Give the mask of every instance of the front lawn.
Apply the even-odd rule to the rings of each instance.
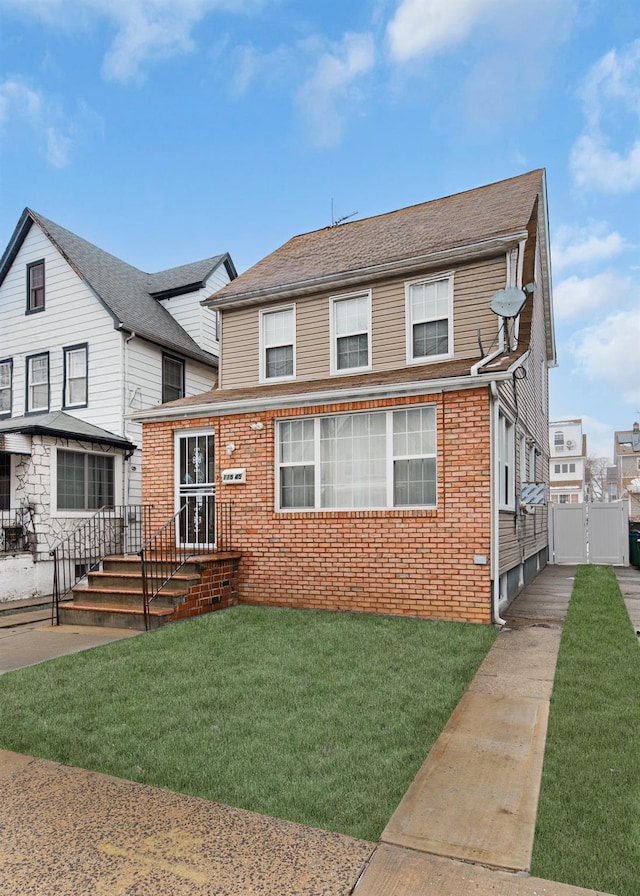
[[[238,607],[0,676],[0,747],[185,793],[282,818],[376,841],[497,635],[492,627],[361,615],[248,607]]]
[[[573,592],[563,631],[552,697],[532,867],[533,875],[622,896],[637,896],[640,888],[640,651],[612,567],[580,566],[577,571]]]

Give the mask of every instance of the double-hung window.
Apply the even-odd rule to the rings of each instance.
[[[26,411],[30,413],[40,411],[48,411],[50,398],[49,379],[49,352],[31,356],[26,359],[27,396]]]
[[[86,344],[64,348],[64,399],[63,404],[64,408],[79,407],[86,407],[88,400],[88,348]]]
[[[422,363],[434,360],[440,360],[453,356],[453,275],[443,277],[418,281],[406,284],[407,351],[407,359],[409,363]]]
[[[185,368],[184,361],[178,358],[167,355],[163,355],[162,362],[162,402],[165,403],[183,398],[185,394]]]
[[[563,431],[557,430],[554,434],[554,447],[557,452],[564,451],[565,443],[564,435]]]
[[[287,379],[295,376],[295,311],[294,306],[289,306],[260,312],[260,381]]]
[[[371,369],[371,294],[369,292],[361,295],[339,296],[331,299],[331,372],[335,374]]]
[[[11,359],[0,361],[0,415],[10,415],[12,408],[12,379],[13,365]]]
[[[500,412],[498,426],[499,489],[499,506],[513,508],[515,499],[515,454],[514,427],[507,417]]]
[[[27,313],[32,313],[45,310],[45,266],[44,259],[27,265]]]
[[[96,510],[104,506],[112,506],[114,502],[114,457],[111,455],[57,450],[57,510]]]
[[[381,509],[397,507],[435,507],[437,494],[435,407],[428,407],[306,418],[279,422],[277,427],[278,509]]]

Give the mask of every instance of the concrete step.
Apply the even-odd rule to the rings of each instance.
[[[59,611],[60,623],[66,625],[76,625],[97,626],[145,631],[145,626],[144,614],[141,608],[137,609],[132,607],[89,604],[85,605],[76,601],[64,602],[59,605]],[[149,611],[149,628],[155,629],[169,622],[173,613],[172,608],[152,607]]]
[[[50,599],[46,601],[41,598],[33,598],[24,600],[0,602],[0,630],[43,621],[50,621],[52,612]]]
[[[97,590],[118,590],[143,592],[143,583],[141,574],[137,572],[123,572],[108,570],[89,572],[87,579],[89,588]],[[198,581],[198,576],[178,573],[167,582],[162,589],[164,593],[182,593]],[[162,583],[162,578],[151,576],[149,580],[150,586],[154,589]]]
[[[74,587],[69,603],[78,603],[84,605],[95,605],[99,607],[107,605],[138,609],[143,606],[143,595],[142,588],[112,587],[114,588],[94,587],[89,584]],[[173,607],[182,602],[187,594],[189,589],[183,587],[181,591],[169,590],[160,592],[153,600],[154,604],[165,609]]]

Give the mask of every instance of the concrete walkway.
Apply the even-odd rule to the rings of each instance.
[[[205,801],[0,750],[0,891],[6,896],[93,894],[115,896],[206,896],[468,896],[587,896],[591,891],[529,877],[549,705],[562,626],[573,584],[574,567],[547,567],[514,603],[502,631],[376,845]],[[61,654],[81,649],[82,631],[65,632],[38,625],[0,631],[0,668],[16,663],[21,641],[22,665],[41,661],[55,646]],[[640,608],[640,571],[616,570],[633,621]],[[108,641],[124,633],[97,630],[84,633],[85,647],[101,633]]]

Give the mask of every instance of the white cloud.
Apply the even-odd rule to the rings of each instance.
[[[330,146],[337,144],[342,136],[344,121],[344,105],[349,104],[349,112],[353,115],[353,106],[361,97],[357,82],[372,69],[375,63],[375,52],[373,39],[370,34],[356,34],[348,33],[343,36],[342,42],[322,54],[316,64],[312,75],[300,89],[297,96],[298,105],[311,130],[314,141],[319,145]]]
[[[61,114],[42,92],[30,86],[19,78],[10,78],[0,83],[0,129],[11,127],[15,130],[19,123],[26,125],[35,139],[35,143],[43,143],[42,150],[52,167],[63,167],[68,164],[72,140],[73,127],[64,121]]]
[[[613,272],[604,272],[590,278],[569,277],[554,287],[554,310],[557,318],[569,318],[591,313],[600,309],[623,306],[632,302],[637,302],[638,288],[631,279],[623,277]]]
[[[583,330],[574,336],[572,350],[580,370],[592,381],[597,381],[607,385],[626,402],[638,402],[640,397],[640,353],[637,348],[640,343],[640,308],[612,313],[605,320]]]
[[[436,52],[441,49],[457,44],[465,39],[486,11],[499,5],[502,0],[402,0],[387,27],[387,36],[392,58],[399,62],[404,62],[421,55]]]
[[[193,28],[213,10],[240,11],[261,5],[262,0],[0,0],[0,5],[19,9],[50,24],[55,24],[68,30],[86,25],[93,17],[104,18],[116,28],[115,37],[103,60],[103,73],[107,78],[124,82],[142,77],[142,68],[150,62],[192,52],[194,45],[192,35]]]
[[[552,264],[554,272],[573,266],[588,264],[609,259],[623,251],[627,244],[623,237],[616,231],[606,232],[606,225],[602,223],[592,223],[588,228],[577,228],[566,226],[559,227],[552,238]]]
[[[585,131],[576,141],[571,153],[570,166],[573,177],[578,186],[613,193],[626,193],[640,187],[640,40],[635,40],[621,51],[611,50],[592,67],[584,81],[581,93],[586,123]]]

